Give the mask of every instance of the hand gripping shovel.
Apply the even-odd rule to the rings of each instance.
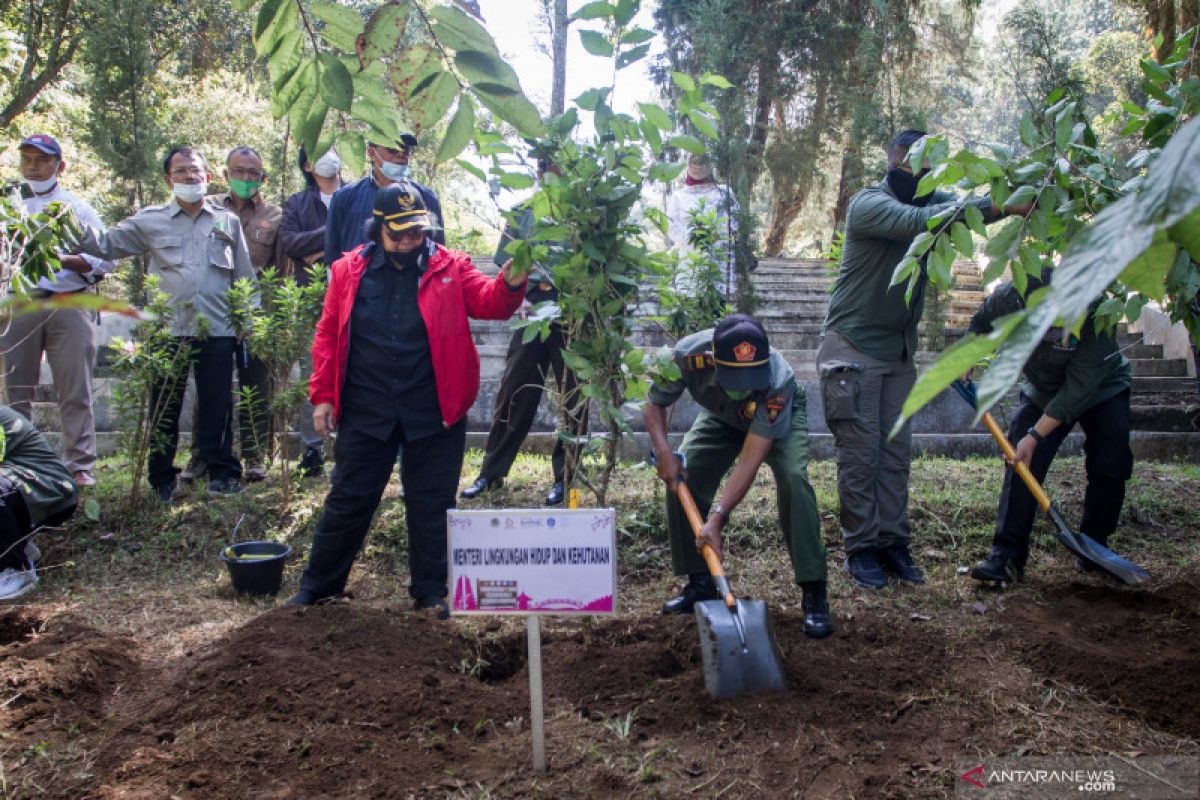
[[[1148,582],[1151,577],[1148,571],[1117,554],[1085,534],[1072,531],[1047,494],[1024,463],[1015,462],[1015,450],[991,414],[984,411],[982,421],[997,443],[1013,469],[1026,485],[1040,507],[1048,516],[1055,526],[1055,536],[1070,552],[1126,584],[1134,585]],[[974,382],[957,379],[952,384],[952,388],[973,408],[978,407]]]
[[[720,700],[739,695],[786,690],[778,649],[769,622],[766,602],[734,598],[720,559],[711,547],[705,546],[702,553],[710,572],[723,599],[699,602],[694,606],[698,625],[706,689],[713,698]],[[700,534],[703,523],[690,491],[682,478],[676,484],[675,491],[696,537]]]

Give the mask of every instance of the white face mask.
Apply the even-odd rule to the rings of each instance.
[[[339,173],[341,165],[338,155],[332,150],[330,150],[313,164],[313,171],[316,175],[327,178],[333,177]]]
[[[29,186],[33,193],[37,195],[42,195],[47,193],[57,185],[57,175],[52,178],[42,181],[23,178],[24,183]]]
[[[175,183],[172,188],[174,196],[180,201],[188,203],[195,203],[202,199],[207,193],[208,186],[207,182],[194,184],[182,183]]]
[[[391,181],[396,182],[407,180],[411,174],[411,169],[409,165],[405,164],[396,164],[391,162],[381,161],[380,170],[384,177]]]

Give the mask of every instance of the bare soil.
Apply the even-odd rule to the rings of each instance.
[[[141,652],[134,642],[31,607],[0,613],[0,666],[3,688],[0,728],[29,747],[27,768],[46,762],[41,796],[60,798],[306,798],[710,796],[757,797],[925,797],[951,794],[958,761],[978,754],[1078,747],[1144,748],[1148,737],[1168,749],[1194,752],[1200,729],[1200,591],[1188,581],[1145,593],[1070,582],[1014,598],[991,624],[969,626],[980,617],[969,609],[941,621],[877,610],[841,615],[836,636],[822,642],[805,639],[797,611],[778,611],[773,618],[789,685],[787,693],[716,703],[705,694],[694,620],[644,614],[592,624],[552,624],[543,641],[550,773],[536,777],[529,768],[528,688],[523,627],[510,624],[439,621],[391,606],[346,601],[310,609],[272,609],[193,652],[173,657]],[[1062,730],[1047,729],[1036,713],[1058,702]]]

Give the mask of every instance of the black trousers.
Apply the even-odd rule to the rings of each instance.
[[[25,541],[31,530],[31,524],[27,506],[15,482],[0,474],[0,571],[7,569],[23,570],[28,568],[28,562],[24,550]]]
[[[1132,475],[1133,459],[1129,444],[1130,432],[1130,393],[1129,389],[1090,408],[1077,420],[1085,435],[1085,469],[1087,480],[1082,518],[1079,530],[1104,545],[1115,530],[1123,504],[1127,481]],[[1023,482],[1010,468],[1005,475],[993,544],[1023,568],[1028,556],[1029,538],[1037,508],[1036,501]],[[1061,425],[1036,448],[1030,470],[1039,483],[1044,481],[1054,457],[1074,425]],[[1022,393],[1008,433],[1009,440],[1015,445],[1037,421],[1044,411]]]
[[[237,340],[233,337],[213,337],[201,338],[179,337],[176,342],[180,348],[189,348],[188,366],[194,374],[197,398],[195,434],[197,454],[207,463],[210,479],[241,478],[241,464],[232,452],[232,385],[234,349]],[[152,447],[148,461],[148,479],[153,487],[171,483],[179,471],[173,466],[178,444],[179,422],[187,380],[186,371],[179,379],[169,383],[158,383],[152,392],[151,405],[159,419],[157,427],[158,442]]]
[[[563,338],[559,326],[552,326],[550,336],[545,340],[536,339],[527,343],[522,342],[522,331],[516,331],[510,341],[492,422],[479,475],[491,481],[507,476],[518,452],[532,425],[543,393],[545,381],[553,371],[560,394],[573,393],[578,383],[574,373],[566,369],[562,358]],[[554,482],[564,482],[566,455],[564,441],[557,439],[552,456],[552,469]]]
[[[401,446],[404,450],[401,477],[405,498],[412,597],[446,596],[448,575],[447,554],[447,511],[454,508],[466,441],[466,418],[436,434],[409,441],[398,423],[387,440],[377,439],[355,428],[352,417],[342,417],[335,445],[336,464],[331,477],[331,487],[315,531],[309,560],[301,579],[301,588],[321,598],[336,595],[344,589],[354,561],[364,541]]]

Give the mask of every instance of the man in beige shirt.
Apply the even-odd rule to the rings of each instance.
[[[148,207],[105,231],[86,225],[79,249],[84,253],[110,260],[143,255],[149,258],[148,273],[159,277],[160,289],[174,300],[172,331],[180,347],[187,347],[197,390],[197,448],[209,472],[208,490],[213,494],[231,494],[241,491],[241,464],[232,452],[231,403],[234,350],[243,332],[233,330],[229,321],[229,292],[235,279],[255,278],[239,216],[205,199],[211,175],[202,154],[189,147],[176,147],[164,159],[164,181],[174,195],[168,203]],[[151,400],[158,431],[165,444],[151,453],[148,463],[148,480],[164,503],[173,498],[178,470],[173,467],[185,381],[169,381],[156,387]]]

